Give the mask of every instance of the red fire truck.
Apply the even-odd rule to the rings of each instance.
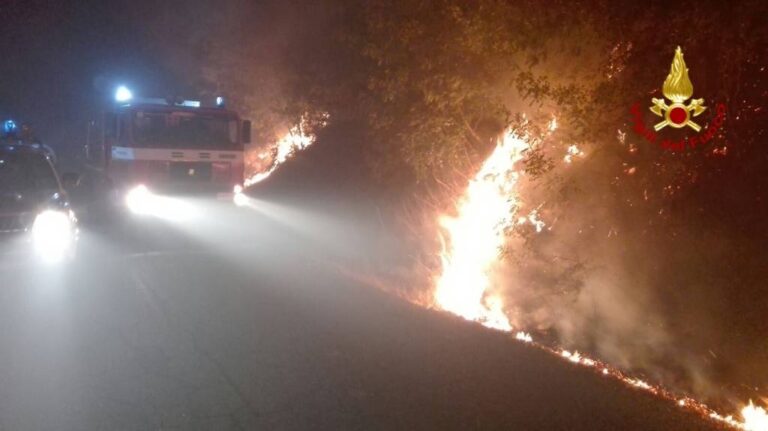
[[[121,86],[116,93],[114,106],[104,113],[101,141],[100,145],[87,145],[87,157],[96,168],[104,173],[118,192],[124,196],[132,190],[137,188],[154,193],[241,193],[244,177],[244,145],[250,142],[251,123],[240,119],[236,113],[225,108],[222,97],[216,98],[215,103],[206,106],[197,101],[174,98],[160,99],[135,98],[127,88]]]

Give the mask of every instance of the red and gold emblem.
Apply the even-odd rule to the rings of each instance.
[[[667,126],[675,128],[681,128],[688,126],[698,132],[702,128],[690,118],[700,115],[706,109],[703,98],[693,99],[686,105],[685,101],[693,96],[693,86],[688,74],[688,69],[685,64],[681,48],[678,45],[672,62],[670,72],[663,84],[663,95],[672,103],[668,105],[664,99],[658,98],[652,98],[653,106],[650,107],[651,112],[665,119],[653,127],[657,131]]]

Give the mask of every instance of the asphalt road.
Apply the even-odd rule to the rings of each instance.
[[[707,423],[666,403],[512,340],[507,334],[494,332],[439,312],[425,310],[348,278],[335,265],[373,258],[366,249],[367,228],[299,202],[291,204],[257,200],[245,208],[192,199],[177,220],[140,219],[113,229],[83,230],[78,258],[70,267],[57,269],[30,264],[7,267],[0,273],[0,430],[118,430],[337,429],[628,430],[681,430],[710,429]]]

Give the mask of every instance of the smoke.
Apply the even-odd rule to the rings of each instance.
[[[734,273],[727,265],[737,264],[755,277],[756,266],[739,260],[737,241],[707,232],[705,224],[694,219],[676,219],[674,210],[647,199],[647,190],[660,184],[644,183],[632,171],[626,159],[631,145],[621,140],[584,147],[584,156],[566,161],[568,142],[563,143],[563,134],[556,133],[536,145],[555,166],[542,176],[524,175],[519,185],[520,204],[516,214],[526,216],[534,211],[541,225],[526,220],[510,229],[505,246],[491,277],[495,290],[502,295],[506,313],[515,329],[531,332],[536,340],[571,350],[577,350],[668,387],[718,405],[727,406],[760,396],[766,370],[759,362],[759,345],[743,343],[750,339],[735,331],[731,306],[752,313],[749,303],[733,301],[733,286],[725,275]]]
[[[569,124],[528,151],[526,171],[519,185],[521,202],[516,215],[542,221],[544,228],[530,221],[511,227],[493,276],[494,293],[502,294],[506,314],[516,328],[537,333],[535,337],[590,354],[697,395],[713,396],[736,391],[740,400],[755,396],[754,386],[766,388],[764,357],[765,303],[750,299],[763,292],[756,288],[768,275],[759,262],[764,253],[745,235],[723,240],[738,231],[726,221],[702,217],[704,207],[717,207],[717,199],[682,195],[697,178],[693,168],[713,165],[712,158],[679,157],[634,141],[618,119],[593,142],[573,142]],[[233,109],[255,122],[256,142],[249,150],[257,171],[274,165],[271,158],[258,159],[259,154],[272,154],[283,132],[299,122],[306,112],[329,113],[334,120],[344,120],[358,108],[360,76],[349,79],[354,68],[331,37],[335,10],[324,1],[317,5],[236,1],[223,6],[198,0],[154,14],[136,13],[153,22],[149,36],[190,91],[226,95]],[[549,77],[552,86],[574,84],[603,88],[599,95],[621,110],[663,83],[669,56],[651,42],[640,52],[641,40],[611,46],[593,29],[582,29],[579,34],[562,36],[544,51],[558,54],[539,60],[533,71]],[[437,217],[450,211],[444,198],[419,195],[412,200],[418,204],[402,206],[399,198],[376,207],[376,220],[401,220],[400,231],[381,234],[403,239],[402,250],[391,251],[371,269],[398,286],[404,296],[424,304],[427,290],[440,268]],[[528,112],[534,124],[544,125],[559,108],[550,104],[533,107],[509,85],[509,77],[497,76],[509,112]],[[730,182],[724,180],[718,191],[743,184],[737,168],[732,168]],[[706,94],[705,68],[696,68],[696,90]],[[593,116],[621,118],[607,112],[585,112],[580,120],[592,127]],[[754,175],[762,158],[750,157],[747,167]],[[454,190],[433,192],[460,196],[463,190],[460,183]],[[719,82],[727,74],[717,72],[709,80]],[[744,215],[754,202],[742,199]],[[700,49],[700,58],[718,59]],[[622,139],[609,139],[619,127]],[[338,167],[328,177],[344,176]],[[647,71],[658,64],[658,75]],[[354,148],[370,145],[360,140]],[[743,195],[758,196],[757,189]],[[378,150],[391,153],[390,146]]]

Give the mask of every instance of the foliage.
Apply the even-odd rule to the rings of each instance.
[[[251,113],[263,140],[306,114],[317,119],[330,113],[329,127],[364,131],[362,137],[343,139],[338,130],[330,134],[355,151],[338,151],[340,159],[362,151],[375,178],[402,197],[406,195],[440,213],[447,209],[493,146],[494,139],[506,126],[527,131],[538,138],[524,161],[523,212],[536,209],[553,230],[535,234],[524,226],[509,230],[509,246],[505,253],[515,270],[516,301],[532,294],[535,307],[576,304],[588,279],[598,273],[614,277],[591,285],[610,285],[658,306],[651,310],[638,308],[650,327],[670,326],[686,341],[704,316],[738,311],[738,316],[702,331],[714,339],[723,326],[735,326],[717,341],[734,349],[749,345],[768,329],[758,316],[766,307],[760,287],[766,277],[764,244],[768,230],[768,178],[765,174],[766,74],[768,31],[765,2],[750,0],[738,5],[689,0],[653,4],[607,1],[397,0],[289,2],[252,2],[237,0],[221,10],[207,2],[158,15],[154,39],[173,39],[175,25],[192,15],[199,20],[198,30],[173,43],[167,58],[194,87],[229,94],[236,108]],[[682,45],[696,96],[707,99],[703,123],[719,101],[726,104],[728,118],[722,133],[711,144],[679,153],[646,142],[631,130],[629,108],[636,101],[646,110],[652,96],[658,98],[676,45]],[[574,145],[585,154],[569,164],[563,162],[567,149]],[[555,115],[561,128],[549,136],[542,127]],[[653,361],[671,361],[666,352],[645,352]],[[645,339],[612,329],[619,340]],[[665,130],[671,139],[681,139],[688,131]],[[590,316],[588,324],[611,325],[603,319]],[[752,334],[743,344],[734,334]],[[668,311],[659,322],[652,311]],[[418,231],[416,241],[424,243],[424,232]],[[407,204],[403,213],[415,213]]]

